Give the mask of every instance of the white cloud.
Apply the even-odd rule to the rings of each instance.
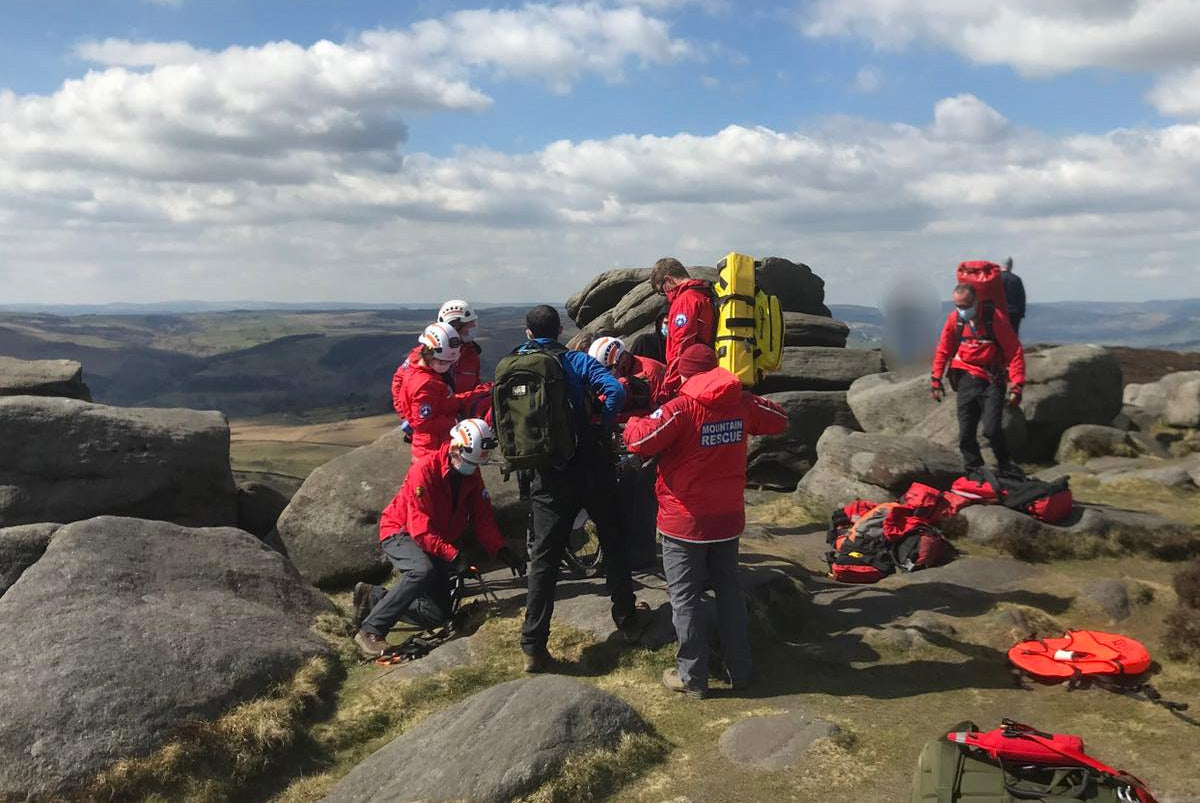
[[[1163,77],[1148,95],[1148,99],[1157,109],[1166,114],[1195,119],[1200,118],[1200,66],[1176,71]]]
[[[876,92],[881,88],[884,82],[884,76],[880,70],[871,66],[865,66],[858,71],[853,84],[853,88],[860,93],[869,94]]]
[[[804,16],[804,31],[811,36],[851,36],[869,39],[879,48],[900,48],[916,42],[930,42],[952,49],[971,61],[983,64],[1010,64],[1027,75],[1048,75],[1085,67],[1113,67],[1125,69],[1157,70],[1196,60],[1196,33],[1200,28],[1200,4],[1190,0],[1005,0],[999,3],[970,0],[819,0]]]
[[[1052,137],[1014,127],[1000,113],[972,94],[940,100],[922,127],[840,118],[800,132],[732,125],[715,132],[555,142],[526,154],[464,148],[447,157],[401,153],[405,115],[419,109],[478,112],[491,102],[472,78],[502,75],[563,85],[588,72],[614,78],[634,64],[689,57],[695,50],[641,10],[590,5],[497,12],[461,12],[396,31],[374,31],[341,43],[277,43],[210,53],[181,43],[94,42],[80,47],[77,55],[101,66],[49,95],[0,94],[0,281],[29,301],[150,300],[181,297],[433,301],[446,294],[443,276],[453,275],[463,295],[487,300],[562,299],[600,268],[649,262],[670,251],[690,262],[709,262],[732,248],[807,260],[828,279],[832,298],[872,303],[882,270],[915,265],[942,279],[959,258],[1013,253],[1038,298],[1130,297],[1130,265],[1152,265],[1157,274],[1139,277],[1136,294],[1200,295],[1193,263],[1200,241],[1193,222],[1200,207],[1200,124],[1114,131],[1102,136]]]

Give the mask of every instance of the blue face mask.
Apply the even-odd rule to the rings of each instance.
[[[470,462],[466,460],[460,459],[454,467],[459,473],[468,476],[474,474],[478,467],[475,463]]]
[[[957,314],[961,320],[968,321],[975,317],[975,309],[973,305],[972,307],[962,308],[957,308]]]
[[[660,333],[663,338],[667,338],[667,325],[665,319],[660,326]]]

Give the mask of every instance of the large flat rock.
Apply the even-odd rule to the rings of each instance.
[[[798,765],[807,751],[818,739],[834,737],[841,730],[832,723],[808,715],[799,710],[784,714],[746,718],[728,727],[720,736],[719,745],[722,754],[736,764],[764,770],[779,770]]]
[[[1109,425],[1122,409],[1122,377],[1120,365],[1115,354],[1100,347],[1085,345],[1068,345],[1036,351],[1026,355],[1026,384],[1022,407],[1029,425],[1028,447],[1019,454],[1025,459],[1042,460],[1052,456],[1061,436],[1069,427],[1079,424]]]
[[[752,437],[748,444],[748,483],[781,490],[793,490],[797,482],[817,460],[816,445],[826,428],[835,425],[854,428],[858,425],[842,391],[794,391],[766,395],[781,406],[788,412],[789,429],[778,435]]]
[[[616,747],[625,734],[645,732],[646,726],[636,712],[619,698],[584,683],[558,676],[549,675],[512,681],[494,686],[426,719],[366,759],[335,785],[325,800],[331,803],[370,800],[386,803],[392,801],[467,800],[484,802],[512,800],[535,790],[541,784],[555,777],[568,757]]]
[[[4,716],[0,718],[0,798],[60,798],[77,792],[82,783],[121,759],[146,755],[163,745],[184,722],[209,719],[287,679],[308,659],[331,652],[327,642],[310,628],[317,614],[335,610],[328,600],[302,581],[291,564],[247,533],[231,528],[186,528],[166,523],[114,517],[102,517],[66,525],[56,532],[42,555],[0,599],[0,700],[4,700]]]
[[[236,489],[230,467],[228,422],[222,413],[177,409],[119,408],[63,398],[16,396],[0,398],[0,442],[14,459],[0,461],[0,526],[51,521],[70,522],[105,514],[133,516],[196,526],[233,525],[236,521]]]
[[[784,346],[820,346],[844,348],[849,335],[849,326],[845,323],[826,316],[799,312],[783,312]]]
[[[4,594],[16,581],[24,571],[41,557],[54,534],[62,525],[55,523],[43,523],[18,526],[0,529],[0,597]]]
[[[82,378],[82,364],[72,360],[24,360],[0,355],[0,396],[33,395],[71,398],[87,401],[92,401],[90,390]]]
[[[781,365],[778,371],[767,374],[756,388],[756,392],[767,393],[800,390],[846,390],[858,379],[867,375],[881,373],[884,369],[882,351],[873,349],[851,349],[823,346],[792,347],[788,346],[783,349]]]

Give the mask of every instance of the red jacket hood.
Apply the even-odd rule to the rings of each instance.
[[[718,367],[703,373],[695,375],[687,379],[680,388],[680,393],[693,399],[706,407],[715,408],[725,407],[739,403],[742,396],[742,386],[740,380],[728,370]]]
[[[711,287],[710,283],[704,280],[698,279],[690,279],[677,284],[665,292],[669,301],[673,301],[680,294],[689,290],[695,290],[708,295]]]

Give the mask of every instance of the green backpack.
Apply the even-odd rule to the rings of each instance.
[[[1113,803],[1153,801],[1153,797],[1134,777],[1107,767],[1085,756],[1095,766],[1085,766],[1065,757],[1061,760],[1035,763],[1019,760],[1004,760],[943,737],[926,743],[921,753],[912,783],[911,803],[1019,803],[1023,801],[1041,801],[1045,803]],[[966,721],[952,729],[961,735],[978,734],[978,727]],[[1102,766],[1107,772],[1095,769]]]
[[[513,470],[542,469],[567,463],[575,454],[577,442],[576,424],[567,391],[567,383],[561,357],[568,350],[559,343],[541,344],[531,342],[523,345],[502,359],[497,366],[492,392],[494,424],[501,456]]]

